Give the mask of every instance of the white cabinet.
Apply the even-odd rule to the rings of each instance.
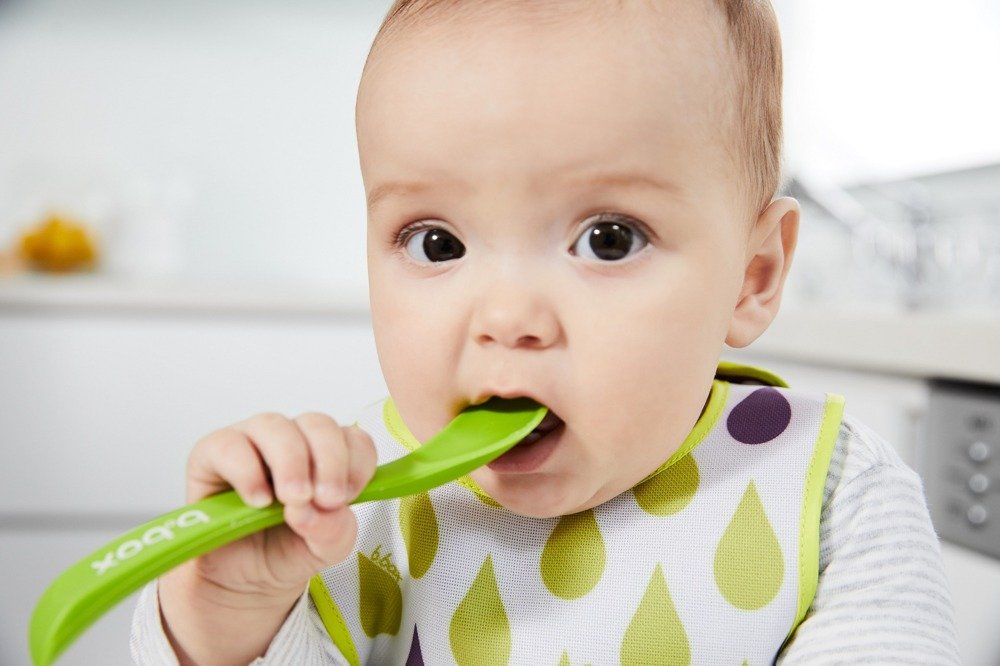
[[[0,310],[0,431],[5,462],[0,468],[0,665],[28,666],[27,620],[42,590],[63,569],[123,531],[183,503],[185,459],[196,440],[212,430],[262,411],[278,411],[291,415],[318,409],[344,421],[385,394],[367,316],[324,314],[106,311]],[[113,611],[68,652],[61,664],[127,663],[128,625],[131,609],[129,603]]]
[[[28,626],[30,614],[35,603],[54,576],[82,557],[133,526],[124,522],[117,525],[111,524],[98,528],[45,527],[12,529],[10,524],[0,527],[0,551],[3,555],[3,571],[0,575],[3,592],[0,604],[0,662],[6,666],[28,666]],[[133,595],[100,619],[69,648],[58,662],[59,666],[92,666],[98,664],[129,664],[128,633],[134,601]]]

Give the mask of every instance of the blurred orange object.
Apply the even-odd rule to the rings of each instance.
[[[0,277],[15,275],[24,271],[25,267],[23,261],[15,249],[8,250],[0,249]]]
[[[32,268],[49,272],[67,272],[92,269],[96,265],[97,259],[96,244],[86,227],[82,223],[64,216],[50,215],[34,228],[29,230],[22,235],[20,242],[20,255]]]

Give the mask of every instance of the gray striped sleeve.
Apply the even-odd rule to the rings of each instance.
[[[312,666],[347,665],[346,661],[336,650],[325,632],[307,592],[299,600],[272,641],[265,655],[251,663],[255,666],[270,664],[281,665]],[[138,666],[177,666],[178,661],[164,632],[160,617],[156,581],[146,586],[139,596],[133,618],[130,642],[131,661]]]
[[[862,425],[848,418],[842,424],[827,479],[820,529],[820,576],[816,596],[806,617],[777,663],[787,666],[798,664],[892,664],[951,665],[960,663],[951,600],[941,558],[939,542],[931,524],[920,479],[886,442]]]
[[[254,666],[274,665],[319,666],[347,666],[347,662],[334,647],[313,605],[308,592],[305,592],[273,640],[264,656],[252,662]]]
[[[178,661],[163,630],[159,608],[156,580],[143,588],[138,597],[132,621],[130,640],[130,653],[132,665],[140,666],[177,666]]]

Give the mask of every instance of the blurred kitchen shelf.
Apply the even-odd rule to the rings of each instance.
[[[326,288],[313,284],[308,285],[228,281],[123,278],[97,274],[58,275],[21,274],[0,277],[0,311],[43,312],[74,311],[130,311],[167,314],[175,313],[296,315],[338,317],[369,317],[367,289],[362,285],[340,288]]]
[[[847,309],[798,307],[783,310],[768,330],[746,350],[755,355],[799,362],[923,378],[943,378],[1000,384],[1000,312],[910,311],[868,308]]]

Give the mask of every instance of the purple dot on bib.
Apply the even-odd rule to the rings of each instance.
[[[424,663],[421,650],[419,638],[416,626],[414,626],[414,631],[412,639],[410,651],[406,662],[406,666],[424,666]]]
[[[727,428],[732,437],[741,443],[750,444],[759,444],[773,440],[784,432],[791,420],[791,406],[785,397],[774,388],[766,387],[755,390],[734,407],[727,420]]]

